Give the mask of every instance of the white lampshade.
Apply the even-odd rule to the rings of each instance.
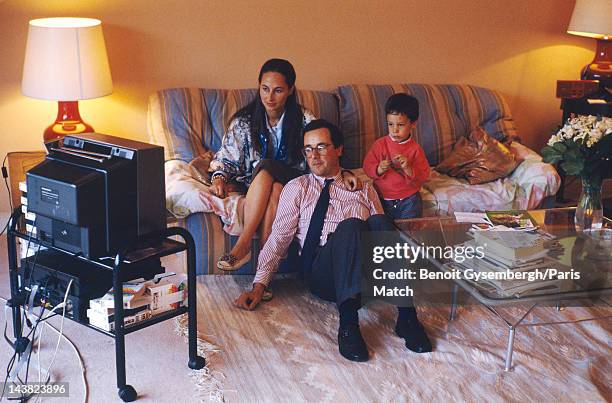
[[[598,39],[612,39],[612,0],[577,0],[573,12],[567,31],[571,34],[590,37]]]
[[[30,21],[23,71],[22,86],[22,94],[33,98],[60,101],[73,101],[100,97],[112,93],[112,81],[100,20],[85,18],[44,18]]]

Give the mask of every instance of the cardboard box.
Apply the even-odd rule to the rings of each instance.
[[[154,315],[162,313],[172,309],[176,309],[185,304],[187,297],[187,276],[184,274],[177,274],[172,273],[173,275],[163,278],[156,283],[148,284],[145,294],[146,295],[150,296],[150,305],[151,313]]]

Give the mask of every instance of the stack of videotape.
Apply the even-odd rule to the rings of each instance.
[[[144,297],[145,283],[139,279],[132,282],[128,282],[123,284],[124,325],[130,325],[150,318],[151,314],[149,307],[150,301]],[[90,324],[107,331],[114,331],[114,293],[112,289],[102,297],[90,301],[90,307],[87,311],[87,315]]]
[[[31,237],[36,238],[37,236],[37,229],[35,225],[36,219],[36,215],[33,213],[28,211],[27,206],[27,186],[25,181],[19,182],[19,189],[21,193],[21,209],[25,219],[25,226],[27,234]],[[20,258],[25,258],[34,255],[37,250],[44,250],[45,248],[27,240],[19,238],[20,248]]]
[[[137,279],[123,284],[123,301],[124,325],[128,326],[145,320],[153,316],[184,305],[187,297],[187,278],[185,274],[176,274],[172,272],[155,275],[154,280]],[[87,311],[87,315],[90,325],[109,331],[114,331],[114,292],[112,288],[104,296],[90,301],[90,307]]]
[[[90,325],[94,326],[103,330],[112,332],[115,328],[114,317],[114,308],[102,308],[98,307],[96,308],[91,308],[87,310],[87,314]],[[124,325],[127,326],[143,321],[151,317],[151,312],[146,305],[137,308],[129,309],[124,309]]]

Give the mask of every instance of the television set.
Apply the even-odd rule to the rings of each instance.
[[[96,133],[88,133],[67,136],[61,141],[46,143],[48,154],[44,161],[26,173],[28,211],[36,214],[35,226],[41,239],[59,248],[91,258],[113,255],[121,249],[133,246],[144,236],[166,228],[165,204],[164,155],[162,147],[137,141]]]

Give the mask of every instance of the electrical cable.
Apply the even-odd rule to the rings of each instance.
[[[5,164],[8,157],[8,153],[7,153],[4,158],[2,164],[2,170],[1,168],[3,179],[4,177],[4,181],[8,194],[10,210],[10,211],[12,215],[13,209],[12,199],[10,187],[7,180],[8,176],[8,175]],[[10,216],[0,233],[1,236],[7,229],[10,221]]]
[[[2,391],[0,395],[0,400],[1,402],[3,398],[6,390],[7,381],[16,356],[17,356],[17,352],[15,351],[12,356],[7,366],[7,372],[3,383],[3,387]]]
[[[27,384],[28,380],[30,362],[32,353],[34,349],[33,343],[36,338],[36,331],[38,328],[39,324],[43,321],[42,317],[44,313],[44,306],[41,306],[41,310],[32,330],[32,345],[30,346],[26,363],[26,370],[25,379],[21,380],[19,377],[19,373],[21,370],[17,370],[17,378],[22,384]],[[25,401],[30,399],[32,395],[26,395],[22,392],[21,395],[20,400]],[[27,316],[33,316],[31,313]],[[15,400],[13,399],[7,399],[10,400]]]
[[[68,293],[70,288],[68,288],[67,292],[66,292],[64,301],[56,306],[43,318],[44,310],[44,304],[41,308],[41,312],[37,318],[30,312],[26,311],[25,307],[23,308],[29,320],[33,320],[35,324],[26,337],[29,338],[32,334],[32,341],[28,346],[28,350],[24,353],[27,354],[27,364],[22,357],[19,361],[18,366],[13,369],[11,364],[11,368],[7,374],[7,380],[10,376],[11,381],[14,382],[14,379],[18,379],[22,384],[27,383],[30,359],[33,349],[33,345],[36,338],[36,331],[40,323],[48,319],[56,309],[64,308],[63,315],[65,315],[65,307]],[[22,369],[20,368],[26,363],[26,373],[25,380],[20,380],[22,379],[18,376]],[[36,394],[25,395],[22,393],[20,398],[17,399],[23,401],[28,400]],[[58,349],[60,340],[62,335],[60,334],[54,355],[54,359]],[[38,358],[40,353],[40,336],[44,327],[43,327],[39,335]],[[40,360],[38,360],[39,379],[40,381]],[[49,375],[45,384],[49,383],[50,377]],[[12,401],[16,399],[8,399]],[[69,282],[69,287],[72,285]],[[50,367],[46,370],[49,371]],[[62,326],[63,324],[63,318],[62,320]]]
[[[64,296],[63,302],[57,306],[53,308],[52,313],[57,307],[61,306],[63,310],[62,315],[60,326],[60,334],[57,341],[55,350],[50,364],[46,371],[46,379],[45,383],[49,382],[50,376],[50,370],[54,363],[57,353],[61,339],[61,335],[63,334],[63,328],[66,311],[66,304],[69,292],[73,283],[72,278],[69,282],[66,292]],[[40,357],[40,342],[42,335],[42,330],[39,336],[38,349],[39,359]],[[40,366],[39,368],[39,377],[40,375]]]
[[[39,325],[42,321],[42,319],[44,312],[44,306],[45,305],[41,306],[41,311],[36,321],[33,329],[32,342],[33,343],[36,338],[36,331]],[[34,350],[33,345],[29,352],[27,361],[26,366],[26,370],[25,379],[24,383],[27,383],[29,374],[29,369],[32,352]],[[42,328],[41,331],[42,333]]]
[[[41,245],[42,244],[38,243],[38,247],[34,255],[34,261],[28,278],[28,282],[27,286],[24,285],[23,289],[27,289],[31,290],[31,284],[33,275],[35,270],[36,262],[38,257],[38,253],[40,252]],[[26,246],[26,257],[30,247],[30,245],[36,221],[35,219],[31,230],[28,234],[28,242]],[[27,316],[25,310],[23,312],[22,323],[27,323],[25,319]],[[24,277],[26,273],[26,271],[24,268]],[[20,330],[23,332],[23,325]],[[20,335],[20,337],[22,336],[22,332]]]
[[[7,229],[10,222],[10,215],[6,222],[3,228],[0,232],[0,235],[4,234],[4,233]]]
[[[58,339],[51,363],[49,365],[46,370],[46,379],[44,383],[47,384],[50,380],[50,371],[55,361],[59,347],[60,342],[62,337],[69,342],[77,355],[81,369],[83,386],[84,388],[84,402],[86,402],[88,397],[88,390],[87,381],[85,375],[85,367],[80,354],[76,347],[63,333],[63,327],[66,311],[67,298],[72,285],[73,280],[70,280],[64,298],[63,303],[58,305],[54,309],[62,305],[63,310],[61,322],[59,330],[55,328],[46,322],[45,324],[53,329],[58,335]],[[39,336],[37,356],[40,363],[40,350],[42,335],[45,327],[43,327]],[[41,367],[39,363],[38,367],[39,371],[39,381],[40,383],[40,371]]]
[[[41,246],[41,244],[39,241],[38,246],[38,247],[34,255],[34,260],[29,274],[28,281],[28,288],[31,288],[32,277],[36,267],[36,263]],[[26,259],[30,249],[30,245],[32,238],[34,230],[36,227],[36,218],[35,218],[30,231],[28,234],[28,242],[26,246],[26,253],[25,251]],[[24,276],[25,274],[25,269],[24,271]]]
[[[86,377],[86,369],[80,352],[76,346],[63,332],[63,326],[66,313],[66,308],[67,298],[72,285],[71,279],[65,293],[63,302],[55,307],[43,318],[44,306],[41,309],[41,313],[35,321],[33,328],[27,333],[26,338],[33,334],[32,341],[33,343],[36,337],[36,330],[39,324],[44,321],[46,325],[40,330],[38,342],[37,355],[37,364],[39,375],[39,382],[41,378],[40,351],[42,335],[46,326],[48,326],[58,335],[58,339],[52,360],[46,370],[46,385],[50,380],[50,371],[55,361],[59,347],[62,338],[68,342],[76,355],[81,369],[82,381],[84,392],[83,402],[87,402],[88,396],[88,385]],[[4,386],[0,395],[0,401],[3,399],[8,379],[15,362],[18,353],[15,351],[7,366],[7,372],[4,383]],[[46,321],[49,319],[59,314],[53,312],[60,307],[63,308],[61,324],[59,330]],[[28,282],[31,286],[32,277],[35,267],[37,257],[40,250],[41,244],[39,243],[35,256],[33,265]],[[27,382],[30,358],[33,348],[31,348],[28,356],[26,370],[26,377],[25,382]],[[33,229],[29,234],[27,247],[26,250],[29,250],[29,246],[32,239]],[[27,398],[23,396],[18,399],[24,401],[30,399],[33,395],[27,396]],[[0,300],[4,302],[6,307],[7,298],[0,296]],[[29,316],[24,306],[23,313],[24,318]],[[7,323],[6,310],[5,310],[5,328]],[[43,400],[39,394],[35,400]],[[77,258],[81,253],[77,253],[72,256]],[[46,282],[43,288],[46,289]],[[22,380],[17,376],[20,381]],[[23,331],[23,325],[21,330]]]
[[[40,320],[45,322],[46,326],[50,327],[53,331],[61,337],[63,337],[65,341],[67,341],[76,355],[81,369],[81,379],[84,391],[83,402],[86,403],[88,399],[88,385],[86,377],[86,368],[81,354],[79,350],[76,346],[73,341],[64,334],[60,333],[60,331],[52,325],[45,321],[50,318],[59,314],[54,314]],[[9,365],[12,367],[16,354],[16,352],[9,363]],[[4,383],[4,387],[6,387],[8,376],[8,371]],[[3,390],[2,394],[0,397],[0,401],[2,400],[5,391]],[[42,400],[40,394],[35,401]],[[38,357],[39,352],[37,352]],[[40,364],[38,367],[40,368]],[[40,344],[39,347],[40,350]]]
[[[7,366],[7,373],[4,382],[2,392],[0,395],[0,402],[4,396],[6,389],[7,382],[13,369],[13,367],[15,363],[15,359],[18,355],[17,348],[15,348],[15,352],[13,354]],[[26,339],[29,338],[32,333],[33,329],[31,329],[25,337]],[[5,321],[7,320],[6,313],[6,304],[5,307]],[[19,308],[24,310],[25,313],[25,308]],[[6,324],[5,322],[5,326],[6,328]]]
[[[83,403],[87,402],[88,396],[88,385],[86,377],[86,368],[80,352],[74,343],[64,334],[61,336],[70,344],[78,359],[80,365],[82,376],[81,378],[84,390],[84,394]],[[52,325],[45,321],[46,326],[50,327],[51,329],[59,335],[61,332]]]
[[[88,386],[86,376],[86,369],[80,352],[74,343],[64,334],[52,325],[47,322],[48,319],[58,315],[57,313],[53,313],[56,308],[65,307],[60,304],[53,308],[45,317],[36,322],[45,322],[45,325],[51,328],[60,338],[62,337],[70,344],[78,359],[81,370],[82,377],[81,378],[84,390],[84,397],[83,401],[86,402],[88,398]],[[37,365],[39,372],[39,383],[41,380],[41,375],[40,371],[41,367],[40,362],[40,351],[43,332],[45,328],[43,327],[39,335],[37,353]],[[65,296],[64,302],[65,301],[69,290],[72,284],[70,284]],[[0,296],[0,299],[6,303],[6,299]],[[5,319],[6,321],[6,314]]]
[[[5,328],[4,335],[10,345],[14,348],[15,352],[7,369],[7,376],[5,379],[5,383],[10,379],[12,383],[15,383],[14,379],[18,379],[23,385],[24,381],[19,378],[19,374],[23,365],[29,366],[33,344],[36,335],[36,331],[43,315],[45,307],[41,306],[40,314],[36,317],[31,311],[29,312],[24,308],[26,306],[20,307],[28,318],[28,320],[32,319],[35,323],[34,325],[25,337],[20,337],[21,340],[25,339],[27,343],[25,347],[17,343],[23,344],[23,341],[19,342],[19,339],[16,339],[15,344],[11,344],[10,340],[6,336],[6,330],[8,319],[6,313],[8,308],[5,303],[4,315],[5,317]],[[21,355],[17,363],[17,367],[13,368],[15,361],[16,355]],[[18,400],[27,400],[25,395],[22,393],[20,398],[16,398]],[[15,400],[15,398],[7,398],[9,400]],[[32,336],[32,342],[30,342],[30,336]],[[26,383],[27,381],[27,369],[26,371]]]
[[[8,192],[9,198],[9,205],[12,212],[13,208],[11,194],[11,193],[7,178],[8,178],[8,174],[6,170],[6,161],[8,157],[8,153],[7,153],[4,158],[2,164],[2,172],[5,184],[6,187]]]
[[[64,308],[64,316],[65,314],[65,302],[59,304],[43,317],[44,308],[42,307],[40,316],[38,318],[35,322],[34,328],[30,331],[26,337],[29,337],[33,332],[32,340],[36,340],[36,328],[41,322],[45,322],[44,325],[49,327],[57,334],[59,338],[64,338],[70,345],[77,357],[81,370],[81,376],[84,392],[83,402],[86,402],[88,398],[88,385],[86,377],[86,368],[81,353],[74,343],[61,331],[56,328],[47,321],[49,319],[60,314],[53,312],[57,309]],[[14,364],[17,353],[15,352],[9,362],[7,369],[7,374],[4,383],[4,388],[6,388],[8,378],[11,370]],[[39,376],[39,383],[40,381],[40,368],[40,350],[42,335],[44,327],[40,329],[37,353]],[[0,300],[6,304],[7,299],[1,296],[0,295]],[[0,402],[4,396],[5,389],[3,389],[0,399]],[[65,295],[64,301],[67,301],[68,289]],[[8,319],[6,315],[6,308],[5,311],[5,326]],[[52,363],[47,370],[49,373]],[[49,376],[46,383],[50,381],[50,376]],[[36,398],[42,400],[40,395]],[[57,346],[54,354],[54,356],[57,352]],[[27,372],[26,374],[26,378],[25,382],[27,382]],[[32,395],[27,397],[28,399],[32,397]],[[68,287],[72,287],[70,283]],[[29,357],[28,359],[28,366],[29,364]]]

